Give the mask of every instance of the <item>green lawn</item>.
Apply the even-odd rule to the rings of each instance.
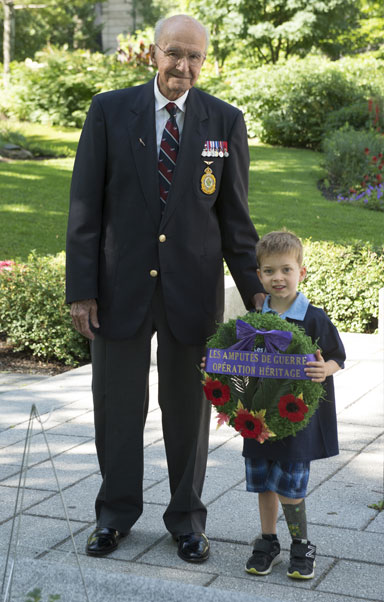
[[[301,149],[283,148],[251,144],[250,192],[249,201],[251,215],[259,234],[262,235],[269,231],[285,227],[292,230],[301,238],[311,238],[316,241],[332,241],[342,243],[348,243],[362,240],[383,247],[384,213],[366,210],[362,208],[343,205],[325,199],[317,187],[317,181],[325,175],[320,165],[322,157],[320,153]]]
[[[249,203],[252,218],[260,235],[283,226],[296,232],[300,237],[339,242],[368,241],[382,247],[384,225],[384,213],[374,212],[359,208],[342,205],[324,199],[315,184],[323,174],[320,166],[321,154],[310,151],[272,147],[251,143],[251,162]],[[73,157],[34,161],[0,162],[1,191],[0,196],[0,259],[18,259],[25,260],[32,249],[43,255],[64,250],[70,181]],[[60,151],[63,147],[75,150],[79,134],[78,130],[52,128],[48,126],[25,124],[22,132],[35,143],[43,144]]]

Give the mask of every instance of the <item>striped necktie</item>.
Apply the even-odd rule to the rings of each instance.
[[[168,195],[171,185],[179,147],[179,132],[175,116],[177,111],[177,107],[175,103],[169,102],[165,107],[170,115],[164,129],[160,146],[158,166],[160,191],[161,211],[164,211]]]

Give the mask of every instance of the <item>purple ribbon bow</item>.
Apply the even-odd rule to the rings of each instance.
[[[230,349],[245,350],[253,350],[255,338],[258,334],[263,335],[267,352],[272,353],[276,353],[278,350],[285,351],[289,345],[292,339],[292,334],[290,331],[272,330],[268,331],[261,329],[257,329],[242,320],[238,319],[236,322],[236,334],[238,339],[238,342],[231,346]]]

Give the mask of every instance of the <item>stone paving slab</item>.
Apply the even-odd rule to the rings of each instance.
[[[310,474],[307,493],[308,496],[318,488],[324,481],[324,475],[327,474],[327,477],[330,478],[337,473],[356,456],[356,451],[347,451],[342,449],[338,455],[330,458],[316,460],[310,464]]]
[[[307,497],[306,502],[307,516],[311,523],[342,528],[363,529],[375,518],[376,512],[367,506],[373,502],[372,491],[368,489],[363,485],[351,485],[334,477],[320,488],[315,494]]]
[[[53,519],[39,516],[38,520],[33,516],[24,513],[21,518],[20,536],[19,540],[20,548],[20,558],[26,557],[33,558],[49,550],[54,546],[56,546],[65,540],[70,536],[66,520]],[[8,520],[7,522],[0,525],[0,553],[5,554],[9,544],[12,527],[12,521]],[[87,524],[80,521],[71,521],[71,527],[74,534],[88,526]]]
[[[382,566],[365,563],[340,560],[331,572],[324,579],[321,584],[321,589],[325,592],[336,593],[341,590],[346,594],[352,597],[354,596],[366,600],[375,600],[382,601],[384,598],[384,566]]]
[[[94,452],[94,447],[92,442],[91,447],[86,447],[88,444],[79,445],[68,452],[55,458],[55,466],[60,485],[63,489],[77,482],[88,475],[99,471],[99,467]],[[52,490],[57,490],[56,482],[52,468],[51,460],[47,460],[30,468],[27,475],[27,487],[34,488]],[[18,487],[18,477],[14,476],[3,481],[2,484],[14,487]]]
[[[152,579],[135,575],[121,574],[117,578],[115,573],[111,574],[100,570],[84,569],[84,575],[89,597],[92,602],[144,602],[192,602],[198,600],[204,602],[233,602],[233,596],[232,592],[171,581],[156,578]],[[85,602],[85,598],[80,577],[76,568],[40,561],[32,560],[27,563],[22,561],[14,587],[15,595],[14,602],[25,602],[25,593],[42,584],[44,594],[54,594],[60,591],[61,595],[60,602]],[[281,600],[239,593],[236,597],[238,602],[283,602]]]
[[[350,424],[338,418],[338,425],[339,447],[342,450],[350,450],[359,451],[361,450],[376,440],[383,430],[383,426],[371,426],[356,424],[357,423]]]
[[[102,571],[118,574],[122,573],[144,577],[163,579],[171,581],[187,582],[194,585],[208,585],[212,579],[212,576],[206,573],[199,572],[197,564],[194,571],[187,571],[182,568],[174,568],[149,565],[142,563],[132,562],[125,559],[123,561],[110,556],[99,558],[93,558],[81,553],[80,562],[83,569],[92,569],[97,572]],[[77,567],[77,561],[74,552],[65,552],[58,550],[53,550],[44,556],[43,560],[52,563],[66,564],[72,567]]]
[[[353,378],[351,378],[352,372],[347,370],[336,373],[335,378],[337,385],[336,402],[338,412],[347,408],[352,404],[380,386],[383,378],[382,373],[382,360],[372,361],[361,361],[353,367]]]
[[[383,388],[381,384],[379,384],[361,397],[361,398],[338,413],[338,420],[341,422],[347,422],[351,424],[366,425],[373,425],[371,426],[383,425],[384,421],[384,406],[383,402],[384,396]]]
[[[93,441],[93,439],[86,437],[82,437],[70,435],[64,436],[59,434],[55,434],[51,432],[47,432],[46,437],[51,455],[55,458],[61,454],[88,441]],[[28,459],[28,466],[32,466],[36,464],[40,463],[49,458],[49,454],[44,435],[41,433],[36,433],[31,440],[30,451]],[[25,441],[21,441],[1,449],[1,456],[3,462],[11,462],[21,465],[25,447]]]
[[[230,490],[224,493],[213,503],[209,505],[207,521],[207,532],[211,538],[233,542],[240,542],[246,544],[250,544],[255,538],[260,531],[257,495],[245,491],[245,485],[243,490]]]
[[[17,488],[13,487],[0,486],[0,524],[11,519],[14,513],[17,494]],[[21,500],[21,493],[19,496],[19,503],[18,508],[21,509],[21,502],[23,510],[28,509],[31,505],[36,503],[51,496],[52,492],[46,490],[44,491],[25,489],[23,500]]]
[[[289,582],[285,585],[279,585],[269,582],[265,582],[263,577],[260,579],[256,577],[252,583],[249,579],[234,578],[221,575],[214,583],[215,587],[223,589],[229,592],[232,590],[233,600],[237,599],[240,592],[262,596],[270,596],[274,598],[278,598],[287,602],[357,602],[361,601],[368,602],[380,602],[377,599],[373,600],[366,597],[358,598],[355,596],[345,596],[339,593],[324,593],[318,590],[309,589],[301,582]]]
[[[1,481],[6,479],[11,476],[20,473],[20,465],[6,464],[1,463],[3,464],[0,464],[0,483],[1,485]]]
[[[370,531],[384,534],[384,511],[380,511],[382,512],[377,513],[375,518],[370,523],[366,528],[365,531]],[[381,500],[383,500],[383,497],[379,498],[379,495],[374,503],[376,504]],[[384,543],[384,535],[383,537],[383,541]],[[384,548],[384,544],[383,543],[383,548]]]
[[[68,515],[71,520],[79,520],[83,522],[93,523],[95,519],[94,504],[93,504],[101,484],[101,478],[99,474],[94,474],[85,478],[73,485],[62,491]],[[36,504],[28,510],[28,514],[62,519],[66,518],[60,494],[56,493],[46,501]]]
[[[20,388],[34,384],[50,377],[38,374],[21,374],[9,372],[0,372],[0,394],[3,392],[13,388]]]

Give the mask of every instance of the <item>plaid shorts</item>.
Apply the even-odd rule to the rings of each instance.
[[[310,467],[310,462],[283,462],[264,459],[257,459],[245,457],[246,481],[246,490],[252,492],[258,492],[273,491],[283,496],[294,499],[304,498],[306,494],[309,477]]]

